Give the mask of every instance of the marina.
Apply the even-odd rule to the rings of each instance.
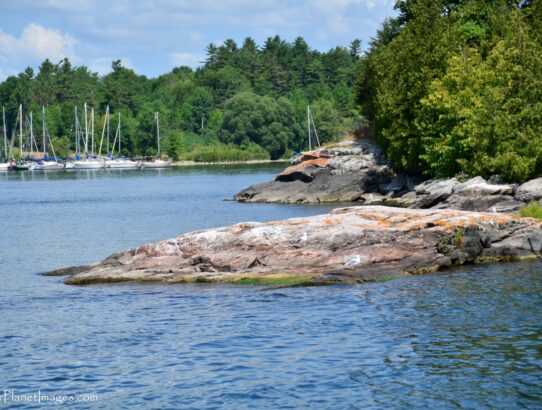
[[[106,107],[98,152],[96,152],[97,144],[95,137],[95,113],[94,108],[90,108],[90,118],[86,102],[83,109],[84,122],[79,121],[78,109],[74,106],[74,157],[59,158],[56,154],[46,123],[45,107],[42,107],[42,114],[41,118],[42,132],[40,139],[34,134],[33,111],[24,116],[22,103],[18,108],[16,120],[9,139],[5,107],[2,108],[2,125],[4,149],[0,154],[0,172],[44,171],[86,170],[115,169],[155,169],[170,168],[174,165],[172,159],[161,159],[159,113],[155,111],[154,120],[156,135],[157,153],[156,157],[134,158],[128,158],[122,155],[121,116],[119,112],[116,130],[110,153],[110,108]],[[102,147],[104,147],[104,137],[106,153],[102,156]],[[27,127],[27,132],[23,128],[23,122]],[[53,155],[49,157],[48,148]]]

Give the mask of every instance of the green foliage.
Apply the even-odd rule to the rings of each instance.
[[[281,158],[289,143],[299,137],[299,130],[292,126],[295,122],[295,114],[292,104],[285,98],[276,99],[268,96],[260,96],[250,92],[238,94],[226,102],[224,110],[224,116],[220,138],[224,143],[233,143],[239,145],[245,145],[253,143],[263,146],[269,153],[272,159]]]
[[[520,216],[523,217],[529,217],[538,219],[542,219],[542,206],[540,203],[536,202],[533,201],[528,204],[520,209]]]
[[[67,136],[64,136],[60,137],[53,137],[52,139],[52,143],[54,147],[55,153],[58,158],[66,158],[70,156],[69,147],[69,140]]]
[[[269,153],[264,149],[258,145],[251,143],[243,147],[239,147],[232,144],[222,144],[218,143],[216,144],[203,146],[199,145],[194,146],[190,152],[183,154],[183,159],[201,162],[228,162],[239,161],[262,160],[269,159]]]
[[[377,138],[397,168],[415,172],[423,171],[433,176],[441,177],[452,176],[461,171],[474,175],[502,174],[507,180],[522,181],[539,174],[542,170],[542,34],[541,26],[533,17],[540,14],[540,5],[534,3],[499,0],[493,2],[410,0],[400,0],[396,6],[400,12],[399,18],[386,23],[363,60],[364,68],[356,86],[357,99],[374,127]]]
[[[149,156],[157,153],[154,112],[159,111],[163,152],[173,159],[193,150],[195,144],[203,146],[217,144],[217,140],[243,147],[236,155],[246,156],[249,144],[257,144],[268,153],[258,152],[258,156],[280,157],[289,149],[301,150],[307,147],[306,124],[306,106],[314,104],[315,121],[324,141],[336,139],[345,134],[352,134],[363,121],[357,110],[352,86],[360,70],[361,42],[355,39],[348,47],[336,47],[325,53],[314,50],[299,36],[291,44],[275,35],[259,47],[252,38],[246,38],[240,47],[230,38],[221,45],[208,45],[206,63],[195,71],[188,67],[176,67],[170,72],[153,79],[147,78],[122,65],[120,60],[112,62],[112,72],[100,78],[85,67],[74,67],[67,58],[57,63],[45,59],[36,73],[30,68],[16,76],[8,77],[0,86],[0,99],[6,107],[8,128],[14,127],[19,104],[23,104],[25,112],[33,111],[36,131],[42,125],[38,114],[45,105],[47,126],[52,137],[68,136],[70,150],[75,152],[74,119],[74,105],[78,107],[79,119],[83,123],[82,107],[85,102],[95,108],[96,118],[95,136],[100,137],[103,125],[105,109],[109,105],[112,115],[111,130],[111,143],[116,129],[117,114],[121,112],[122,126],[122,154],[128,156]],[[199,148],[210,152],[205,155],[214,157],[216,148]],[[241,104],[243,100],[256,103],[256,108]],[[101,154],[107,150],[105,141]]]

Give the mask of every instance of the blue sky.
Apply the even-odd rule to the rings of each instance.
[[[296,36],[303,36],[311,47],[325,51],[337,45],[347,45],[355,38],[360,38],[365,45],[386,17],[393,15],[393,0],[224,0],[218,1],[200,0],[0,0],[0,81],[23,70],[26,66],[37,67],[46,57],[55,62],[67,56],[77,65],[85,65],[103,75],[110,70],[111,61],[121,58],[126,66],[148,76],[153,77],[169,71],[175,66],[184,65],[195,67],[205,58],[205,47],[210,43],[219,44],[231,37],[240,44],[246,36],[251,36],[261,45],[267,37],[277,34],[291,42]]]

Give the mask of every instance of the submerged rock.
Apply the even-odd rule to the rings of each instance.
[[[375,206],[338,208],[328,214],[264,223],[243,223],[224,228],[204,230],[122,252],[85,268],[77,267],[65,269],[61,272],[73,274],[64,282],[68,284],[84,284],[128,281],[207,282],[240,282],[255,279],[297,278],[296,284],[319,284],[360,282],[383,279],[395,276],[430,272],[455,264],[533,258],[539,256],[542,243],[540,222],[532,219],[519,219],[500,214],[469,212],[450,210],[417,210]]]

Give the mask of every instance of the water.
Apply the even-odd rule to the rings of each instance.
[[[430,408],[501,409],[542,408],[542,263],[495,265],[363,285],[283,289],[220,285],[123,284],[80,287],[63,286],[62,278],[43,277],[39,273],[48,269],[100,259],[117,250],[203,228],[250,220],[270,220],[324,212],[328,207],[240,204],[225,200],[247,185],[270,179],[278,169],[273,166],[257,166],[134,172],[97,172],[0,175],[0,281],[0,391],[13,390],[14,394],[95,395],[97,402],[64,403],[82,408],[122,409],[195,408],[232,408],[425,409]],[[18,403],[21,408],[41,407],[43,403]],[[0,395],[0,407],[17,407],[17,403],[4,403]]]

